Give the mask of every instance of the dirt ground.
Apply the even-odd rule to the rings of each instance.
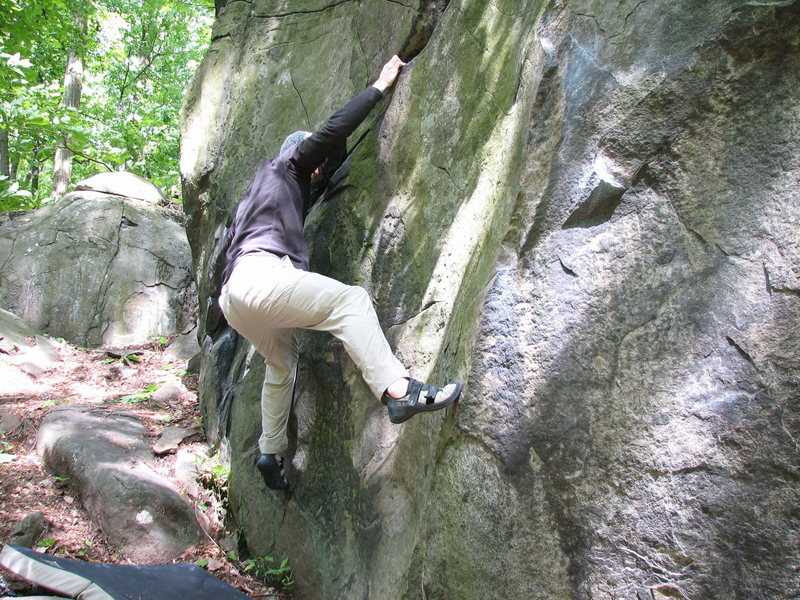
[[[162,346],[167,340],[162,339],[149,345],[117,349],[111,355],[104,349],[80,349],[63,342],[59,344],[59,361],[54,369],[36,378],[17,371],[9,371],[6,364],[0,375],[0,414],[13,414],[12,423],[19,423],[10,431],[0,431],[0,542],[6,542],[19,521],[31,513],[41,510],[48,524],[37,542],[37,550],[64,557],[104,563],[131,564],[88,517],[68,482],[60,481],[45,470],[35,450],[37,429],[44,415],[56,406],[68,403],[123,409],[138,414],[155,442],[159,431],[167,425],[188,428],[200,428],[200,413],[196,397],[197,377],[185,371],[186,361],[167,361]],[[207,542],[189,550],[175,562],[194,562],[253,598],[292,598],[291,592],[258,580],[245,571],[249,563],[223,549],[226,533],[220,519],[220,499],[209,489],[204,497],[192,499],[200,521],[207,534]],[[184,384],[183,393],[165,403],[146,400],[147,392],[171,382]],[[31,593],[31,585],[1,567],[0,574],[17,594]],[[175,455],[154,459],[158,471],[169,478]],[[210,452],[200,433],[188,446],[200,456],[207,456]]]

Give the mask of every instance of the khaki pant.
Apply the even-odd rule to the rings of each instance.
[[[293,328],[302,328],[330,332],[341,341],[377,399],[381,396],[390,383],[409,374],[394,355],[382,331],[370,298],[364,288],[346,285],[327,277],[295,268],[287,257],[281,258],[268,253],[258,253],[239,259],[219,298],[220,306],[229,324],[255,347],[265,360],[266,368],[261,397],[262,429],[259,445],[261,452],[270,454],[284,451],[288,443],[287,426],[297,370],[298,347]]]

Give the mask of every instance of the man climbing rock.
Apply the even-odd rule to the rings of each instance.
[[[278,156],[261,164],[245,196],[239,205],[227,237],[227,248],[219,303],[228,323],[252,344],[265,359],[266,368],[261,397],[262,425],[257,466],[268,487],[282,490],[288,486],[283,467],[283,453],[288,445],[287,428],[297,369],[298,349],[294,328],[303,328],[330,332],[340,340],[375,396],[386,404],[391,422],[401,423],[419,412],[439,410],[453,403],[461,393],[461,383],[450,383],[441,389],[410,378],[407,370],[394,355],[381,329],[370,298],[363,288],[347,285],[308,270],[308,257],[303,237],[303,224],[311,205],[311,181],[327,158],[341,152],[348,137],[383,97],[383,92],[393,85],[404,62],[396,55],[383,66],[378,80],[336,112],[318,132],[295,132],[286,138]]]

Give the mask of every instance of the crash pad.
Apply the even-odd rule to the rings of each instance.
[[[5,545],[0,555],[0,565],[35,584],[61,595],[79,600],[187,600],[249,600],[246,595],[192,563],[157,565],[122,565],[94,563],[52,556],[14,545]]]

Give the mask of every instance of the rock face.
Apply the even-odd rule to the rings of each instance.
[[[13,219],[0,227],[0,263],[3,267],[0,282],[0,306],[18,315],[36,329],[82,346],[135,344],[152,340],[154,336],[180,333],[195,319],[196,293],[190,270],[190,251],[182,225],[168,217],[168,213],[139,200],[90,191],[70,193],[57,203]]]
[[[226,446],[232,466],[230,500],[252,553],[288,554],[303,598],[686,598],[784,598],[797,594],[800,553],[800,110],[800,2],[727,0],[662,2],[574,0],[528,1],[307,2],[300,12],[284,1],[229,2],[218,15],[211,47],[185,105],[182,164],[190,240],[199,284],[204,355],[200,390],[210,434]],[[292,494],[267,492],[253,467],[262,361],[219,318],[211,267],[222,226],[243,194],[259,161],[275,153],[287,132],[313,128],[376,76],[383,61],[396,52],[411,59],[392,94],[351,139],[350,172],[339,195],[312,210],[306,229],[314,270],[369,289],[393,347],[417,376],[438,381],[463,377],[467,390],[456,408],[392,427],[339,345],[323,334],[303,334],[291,453]]]

